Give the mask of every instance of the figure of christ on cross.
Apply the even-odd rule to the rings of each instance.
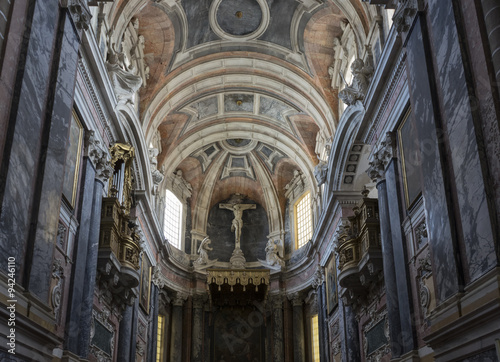
[[[233,211],[234,215],[234,219],[232,220],[231,231],[235,233],[235,249],[240,249],[240,242],[241,232],[243,224],[242,216],[244,210],[251,209],[256,209],[256,204],[220,204],[219,207],[225,209]]]

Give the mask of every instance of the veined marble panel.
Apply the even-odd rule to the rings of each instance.
[[[455,257],[455,250],[448,208],[439,148],[442,141],[438,136],[438,128],[433,109],[433,95],[428,77],[423,75],[432,74],[432,70],[427,67],[426,57],[430,56],[425,46],[425,41],[422,26],[422,18],[419,18],[409,37],[407,48],[407,59],[412,109],[417,120],[417,128],[422,158],[422,168],[424,176],[424,185],[423,189],[424,203],[428,225],[429,242],[433,256],[438,300],[443,301],[458,291],[458,274]]]
[[[429,6],[431,37],[436,55],[436,61],[438,73],[443,116],[443,126],[449,141],[450,153],[454,174],[461,220],[460,226],[463,232],[469,274],[472,282],[497,264],[490,217],[485,193],[484,174],[481,168],[475,128],[465,76],[464,66],[461,54],[453,7],[450,1],[431,0]]]

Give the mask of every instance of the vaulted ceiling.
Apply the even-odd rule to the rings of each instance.
[[[110,17],[117,28],[123,23],[138,20],[138,33],[144,36],[144,59],[150,71],[147,84],[140,89],[140,118],[147,141],[160,137],[161,149],[158,166],[168,174],[180,169],[193,188],[191,210],[206,210],[235,193],[243,194],[262,205],[270,213],[283,214],[286,200],[284,187],[293,177],[294,171],[299,170],[306,176],[314,195],[317,191],[313,171],[325,142],[333,136],[338,120],[338,90],[332,89],[328,68],[334,60],[334,38],[341,37],[346,24],[351,23],[361,43],[369,30],[370,6],[359,0],[158,0],[123,0],[114,3]]]

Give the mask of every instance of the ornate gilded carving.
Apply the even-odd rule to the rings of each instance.
[[[357,303],[360,297],[366,295],[372,288],[372,286],[380,281],[382,268],[382,256],[378,210],[378,200],[365,197],[360,202],[359,206],[352,208],[356,215],[348,218],[348,223],[342,221],[342,224],[338,226],[336,232],[337,244],[336,251],[338,255],[338,267],[340,272],[338,277],[339,285],[346,289],[341,291],[342,297],[345,303],[349,305],[353,303]]]
[[[270,279],[270,275],[269,270],[233,270],[213,269],[208,270],[207,282],[210,286],[210,284],[214,284],[219,287],[225,284],[232,286],[238,285],[247,286],[251,284],[257,287],[261,285],[269,285]]]

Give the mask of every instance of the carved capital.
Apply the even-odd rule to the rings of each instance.
[[[388,132],[384,140],[380,144],[377,148],[372,154],[369,161],[369,167],[367,171],[366,171],[370,177],[374,182],[379,182],[385,179],[385,172],[387,166],[391,160],[396,154],[396,147],[395,136],[393,132]]]
[[[188,298],[188,294],[184,292],[177,292],[177,293],[175,297],[172,302],[173,305],[182,307],[184,303],[187,299]]]
[[[314,289],[318,289],[323,283],[324,281],[324,268],[318,265],[318,267],[314,275],[312,280],[311,285]]]
[[[163,276],[162,271],[160,265],[156,265],[153,267],[152,274],[152,280],[153,284],[157,286],[160,290],[161,289],[166,285],[166,278]]]
[[[61,5],[69,10],[73,21],[78,30],[86,30],[89,28],[92,16],[88,7],[86,0],[62,0]]]
[[[282,294],[278,294],[271,297],[270,298],[270,303],[272,307],[272,309],[282,309],[283,307],[283,296]]]
[[[287,296],[290,301],[291,302],[293,307],[295,307],[302,306],[303,302],[304,302],[302,293],[298,292],[294,292],[296,293],[292,293]]]
[[[192,297],[193,303],[193,308],[196,309],[202,309],[204,306],[208,298],[209,297],[205,294],[197,294]]]
[[[410,28],[412,24],[414,18],[417,13],[418,9],[418,0],[399,0],[399,5],[394,14],[393,19],[393,23],[399,33],[403,32],[407,32]]]

